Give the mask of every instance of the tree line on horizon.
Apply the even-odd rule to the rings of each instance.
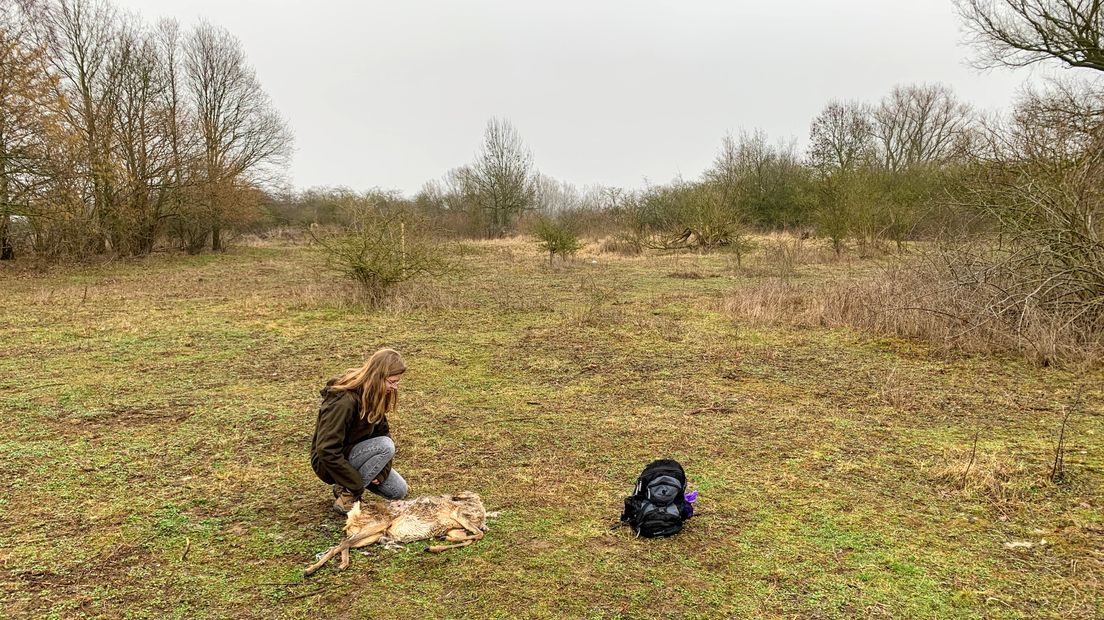
[[[1098,82],[1063,82],[1023,95],[1007,118],[985,118],[941,84],[899,85],[878,102],[830,101],[812,121],[805,153],[792,141],[773,141],[759,130],[724,136],[712,165],[700,177],[630,189],[594,186],[582,189],[541,174],[517,129],[506,119],[490,118],[474,160],[426,183],[414,196],[379,189],[357,192],[343,188],[276,189],[290,150],[291,133],[261,86],[239,40],[223,28],[204,22],[185,30],[172,20],[149,25],[101,0],[0,0],[0,256],[12,259],[17,248],[46,256],[141,255],[164,243],[192,252],[222,249],[226,234],[280,225],[343,224],[350,208],[400,209],[430,220],[436,230],[468,237],[497,237],[517,232],[527,219],[541,218],[618,236],[631,250],[728,247],[740,252],[751,230],[792,229],[823,238],[839,253],[852,245],[864,253],[884,242],[901,247],[907,240],[999,230],[1026,201],[1025,188],[1061,185],[1074,178],[1073,163],[1090,161],[1099,147],[1101,92]],[[1100,69],[1100,11],[1069,15],[1065,3],[1032,0],[1023,15],[1018,2],[959,1],[959,10],[989,63],[1017,65],[1058,58],[1073,66]],[[1039,42],[1024,17],[1050,14],[1055,27]],[[1062,37],[1061,24],[1080,19],[1083,26],[1067,37],[1089,42],[1079,57]]]

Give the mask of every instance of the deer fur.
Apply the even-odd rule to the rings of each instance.
[[[444,538],[452,544],[430,546],[425,550],[436,553],[452,548],[466,546],[482,538],[487,527],[486,520],[488,515],[477,493],[465,491],[452,495],[424,496],[411,500],[357,502],[348,514],[344,528],[346,539],[323,554],[317,563],[306,569],[305,575],[310,576],[336,555],[341,554],[339,569],[343,570],[349,565],[349,550],[377,543],[387,545],[439,538]]]

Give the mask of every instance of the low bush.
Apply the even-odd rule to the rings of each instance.
[[[562,217],[541,217],[533,227],[533,234],[539,241],[539,247],[548,253],[549,265],[558,254],[565,261],[567,256],[575,254],[581,247],[574,225],[569,219]]]
[[[358,205],[345,214],[348,224],[343,227],[313,227],[311,236],[318,249],[324,256],[329,268],[357,283],[366,303],[372,307],[378,306],[394,285],[421,277],[442,275],[452,268],[441,242],[431,235],[424,221],[404,210]]]

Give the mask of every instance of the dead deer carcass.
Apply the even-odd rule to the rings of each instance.
[[[425,496],[412,500],[358,502],[348,514],[344,528],[346,539],[322,555],[317,563],[306,569],[305,575],[310,576],[337,554],[342,554],[339,569],[344,570],[349,564],[349,550],[377,543],[404,543],[443,537],[453,544],[430,546],[426,550],[435,553],[451,548],[465,546],[482,538],[486,528],[487,513],[478,494],[467,491],[452,495]]]

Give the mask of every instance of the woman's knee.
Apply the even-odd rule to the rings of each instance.
[[[368,489],[385,498],[391,500],[403,499],[409,493],[409,487],[405,480],[396,470],[392,469],[389,473],[388,478],[378,485],[370,485]]]
[[[393,441],[390,437],[384,436],[376,439],[380,440],[381,448],[389,460],[395,455],[396,447]]]
[[[393,441],[390,437],[382,436],[365,440],[355,445],[351,451],[350,456],[350,460],[355,460],[375,458],[381,456],[385,457],[384,462],[391,460],[395,454],[396,449]]]
[[[408,495],[409,488],[406,482],[400,478],[396,484],[391,485],[386,488],[386,492],[388,499],[397,500],[402,499]]]

